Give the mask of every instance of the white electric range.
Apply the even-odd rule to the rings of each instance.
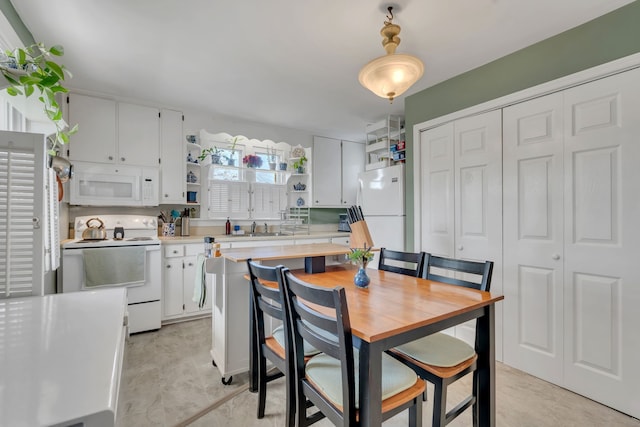
[[[161,260],[160,241],[157,236],[157,219],[152,216],[130,215],[91,215],[74,218],[74,239],[62,244],[62,278],[60,291],[64,293],[116,287],[127,287],[129,329],[130,333],[159,329],[161,325]],[[82,235],[87,228],[99,225],[95,218],[104,224],[107,239],[98,240],[83,240]]]

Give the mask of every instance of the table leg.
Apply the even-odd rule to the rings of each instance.
[[[380,426],[382,422],[381,387],[382,377],[381,366],[382,350],[381,346],[362,341],[359,352],[359,402],[360,426]]]
[[[258,368],[257,345],[257,340],[254,322],[254,315],[251,288],[250,289],[249,314],[249,337],[250,341],[249,346],[249,391],[255,394],[258,390]]]
[[[325,256],[314,256],[312,257],[305,257],[305,273],[310,274],[321,273],[325,272],[325,267],[326,263]]]
[[[478,425],[482,426],[493,427],[496,425],[495,402],[496,393],[495,386],[495,306],[492,304],[484,308],[485,314],[478,318],[477,324],[476,345],[476,350],[478,357],[477,381],[478,391],[477,397],[478,401],[478,413],[479,421]]]

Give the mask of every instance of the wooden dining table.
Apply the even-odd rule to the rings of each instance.
[[[352,331],[360,346],[359,379],[360,418],[362,426],[380,426],[382,422],[381,405],[381,361],[383,352],[391,348],[477,318],[475,348],[477,355],[479,426],[495,426],[495,303],[503,299],[501,295],[383,271],[367,269],[371,281],[367,289],[355,287],[353,280],[356,270],[352,265],[327,266],[325,273],[308,274],[301,270],[293,270],[294,275],[311,284],[329,288],[340,286],[345,287]]]

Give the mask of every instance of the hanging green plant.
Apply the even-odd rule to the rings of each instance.
[[[49,150],[49,154],[56,155],[58,143],[62,145],[68,143],[70,135],[76,133],[78,129],[77,124],[67,131],[67,125],[63,118],[62,110],[55,98],[56,93],[65,93],[69,91],[61,84],[65,79],[65,73],[71,78],[71,74],[64,66],[54,62],[53,57],[63,56],[64,52],[63,47],[58,45],[47,48],[42,42],[23,48],[17,48],[12,51],[5,51],[5,56],[0,62],[0,71],[9,85],[6,92],[12,96],[23,95],[28,98],[37,90],[40,95],[38,99],[43,103],[45,114],[55,126],[56,130],[52,145]]]

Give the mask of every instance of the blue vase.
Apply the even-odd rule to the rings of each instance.
[[[367,288],[370,282],[370,278],[368,276],[364,267],[360,267],[354,277],[354,283],[357,287],[362,288]]]

